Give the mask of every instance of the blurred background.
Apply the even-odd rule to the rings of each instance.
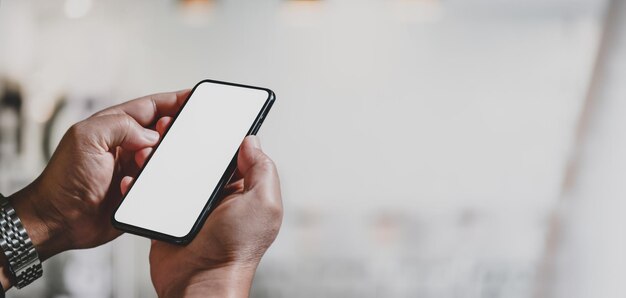
[[[101,108],[147,94],[189,88],[206,78],[270,87],[277,93],[278,101],[260,133],[264,148],[276,162],[282,178],[285,212],[283,229],[259,266],[251,297],[626,297],[626,136],[621,132],[626,125],[626,4],[624,0],[196,0],[95,1],[91,0],[0,0],[0,192],[8,195],[27,185],[40,173],[67,127]],[[127,234],[102,247],[60,254],[44,264],[44,277],[24,290],[10,290],[7,297],[156,297],[149,278],[148,240]]]

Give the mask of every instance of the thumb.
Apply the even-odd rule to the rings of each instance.
[[[265,192],[271,197],[280,197],[280,189],[278,175],[274,163],[261,149],[258,136],[249,136],[244,139],[241,145],[238,156],[237,165],[238,170],[243,178],[244,182],[244,189],[246,192],[252,190]]]
[[[159,139],[158,132],[142,127],[139,123],[130,116],[123,114],[115,114],[113,115],[106,115],[90,118],[84,121],[83,129],[87,133],[93,136],[96,141],[105,151],[110,151],[119,146],[126,150],[135,151],[147,147],[156,145]]]

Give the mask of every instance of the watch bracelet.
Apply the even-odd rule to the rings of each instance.
[[[31,240],[12,206],[10,204],[7,198],[0,194],[0,247],[3,251],[6,257],[13,282],[18,289],[26,286],[43,275],[43,271],[40,260]]]

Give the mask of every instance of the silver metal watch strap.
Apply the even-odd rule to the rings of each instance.
[[[0,247],[3,251],[9,264],[9,270],[13,275],[15,285],[18,289],[26,286],[43,275],[43,271],[40,260],[31,240],[16,213],[10,203],[4,196],[0,194]]]

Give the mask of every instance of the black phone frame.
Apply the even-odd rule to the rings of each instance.
[[[111,220],[112,224],[116,229],[136,235],[180,245],[185,245],[193,240],[204,224],[211,212],[219,205],[222,191],[232,177],[235,171],[237,163],[237,158],[239,150],[237,150],[227,168],[217,184],[199,216],[192,227],[189,233],[181,237],[174,236],[117,221],[114,216],[121,205],[121,202],[117,205],[111,216]],[[256,135],[274,103],[276,99],[275,93],[270,89],[234,83],[205,79],[196,84],[179,110],[173,118],[171,125],[165,131],[155,148],[147,158],[146,162],[137,175],[138,178],[147,164],[158,149],[158,147],[165,138],[170,129],[184,108],[198,86],[204,83],[212,83],[261,90],[268,92],[268,97],[251,126],[246,135]],[[124,200],[137,179],[134,179],[127,192],[122,198]]]

